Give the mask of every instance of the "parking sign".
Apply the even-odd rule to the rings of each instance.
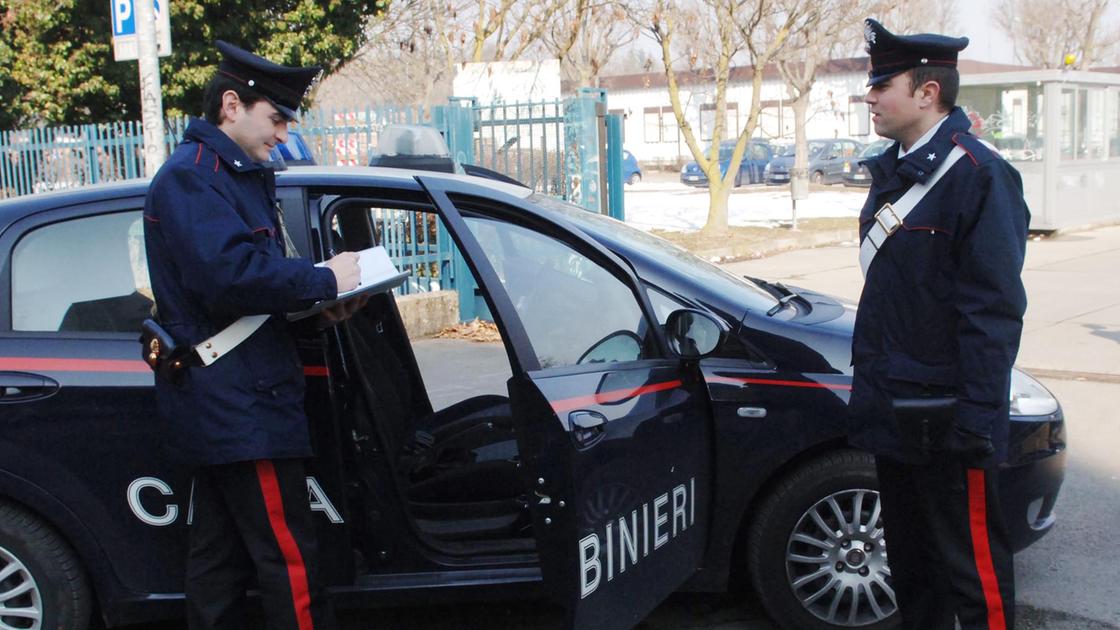
[[[133,4],[134,0],[110,0],[112,8],[112,20],[114,59],[118,61],[133,60],[138,59],[138,47],[136,34],[135,13]],[[156,18],[156,37],[159,57],[171,55],[171,46],[169,12],[169,0],[154,0],[154,7]]]

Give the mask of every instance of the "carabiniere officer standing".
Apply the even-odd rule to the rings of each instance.
[[[157,402],[171,451],[194,469],[185,590],[189,625],[191,629],[246,628],[246,592],[255,577],[269,628],[309,630],[335,626],[319,575],[304,461],[312,452],[304,403],[304,371],[285,315],[358,286],[357,254],[343,253],[319,267],[290,249],[276,201],[274,172],[262,165],[275,145],[287,140],[287,126],[319,69],[283,67],[224,42],[216,43],[223,58],[204,95],[204,118],[191,120],[181,143],[153,179],[144,209],[147,258],[160,324],[179,345],[195,346],[247,315],[273,315],[230,351],[209,365],[190,365],[178,380],[156,379]],[[326,315],[329,324],[349,316],[345,302]]]
[[[997,467],[1007,457],[1010,373],[1019,345],[1026,299],[1021,277],[1029,219],[1019,174],[988,145],[969,133],[971,121],[955,103],[959,84],[957,56],[969,40],[935,35],[896,36],[871,19],[865,21],[865,37],[871,62],[866,98],[877,134],[898,141],[882,155],[866,162],[874,180],[860,217],[861,261],[866,280],[858,307],[852,346],[854,374],[850,403],[850,440],[875,454],[892,584],[905,629],[953,629],[955,617],[964,630],[1014,627],[1014,584],[1011,549],[998,498]]]

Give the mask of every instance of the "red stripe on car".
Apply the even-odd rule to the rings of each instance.
[[[591,405],[599,405],[617,402],[645,394],[678,388],[683,384],[679,379],[665,382],[624,389],[601,392],[594,394],[558,400],[551,403],[554,411],[560,413]]]
[[[786,387],[815,388],[846,391],[851,391],[852,385],[799,381],[738,377],[712,376],[705,379],[708,383],[741,384],[749,384],[773,386]]]

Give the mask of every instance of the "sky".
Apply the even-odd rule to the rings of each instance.
[[[991,14],[998,0],[957,0],[957,25],[961,32],[948,35],[965,36],[970,40],[969,46],[961,53],[961,58],[1000,63],[1019,63],[1015,58],[1011,42],[996,25]]]

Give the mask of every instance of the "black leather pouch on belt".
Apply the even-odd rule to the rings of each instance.
[[[933,396],[914,398],[893,398],[893,410],[901,437],[909,447],[924,453],[929,453],[947,450],[947,445],[955,414],[956,398],[951,396]]]
[[[186,371],[188,366],[197,363],[197,355],[190,346],[177,344],[172,336],[159,323],[152,319],[146,319],[142,322],[140,341],[142,345],[142,357],[157,376],[173,383],[178,382]]]

